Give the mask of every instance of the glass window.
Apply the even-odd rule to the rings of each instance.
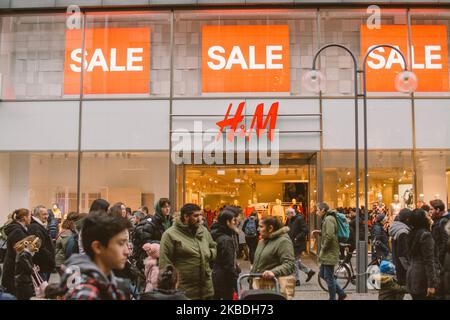
[[[64,98],[64,70],[66,34],[66,14],[43,14],[35,15],[22,14],[14,16],[2,16],[1,21],[0,62],[0,70],[2,77],[1,95],[2,99],[37,99]],[[80,76],[72,78],[70,84],[73,88],[71,98],[79,96]],[[73,40],[75,45],[81,48],[81,38]]]
[[[426,203],[434,199],[440,199],[446,203],[447,209],[449,209],[450,201],[450,151],[419,151],[416,153],[417,157],[417,175],[418,193],[419,201]]]
[[[84,94],[88,97],[100,97],[104,96],[110,97],[149,96],[169,96],[170,90],[170,14],[165,12],[130,11],[132,12],[104,12],[86,13],[85,43],[86,61],[84,66],[83,79]],[[76,68],[80,70],[80,56],[76,56]],[[79,31],[75,31],[70,38],[75,38],[79,36]],[[67,71],[71,76],[75,76],[76,72]],[[77,50],[76,46],[71,46],[71,50]]]
[[[7,214],[18,208],[27,208],[31,209],[38,205],[43,205],[50,209],[52,204],[56,202],[63,214],[76,210],[77,174],[77,158],[76,153],[59,153],[61,152],[47,153],[0,153],[0,213],[1,221],[5,221]]]
[[[381,29],[371,29],[373,23],[377,21],[370,18],[372,14],[368,14],[365,9],[356,9],[352,10],[346,9],[325,9],[320,11],[320,45],[337,44],[343,44],[355,54],[357,60],[358,68],[362,65],[361,51],[363,42],[372,45],[390,43],[390,26],[400,26],[404,27],[405,35],[405,47],[407,42],[406,32],[407,28],[407,21],[406,10],[400,9],[382,9],[380,16]],[[320,55],[321,70],[325,78],[323,91],[323,95],[342,96],[354,95],[354,71],[352,59],[345,51],[339,48],[328,48]],[[368,68],[367,79],[367,83],[370,95],[387,95],[386,90],[376,89],[370,90],[371,84],[376,82],[380,78],[375,75],[370,79],[370,68]],[[396,91],[392,80],[392,89],[389,95],[400,95]],[[400,48],[406,56],[407,56],[406,48]],[[382,64],[381,68],[386,67],[386,64]],[[368,32],[364,33],[366,27]]]
[[[414,201],[412,156],[410,151],[369,151],[368,156],[368,197],[369,209],[380,201],[389,210],[391,203],[396,202],[397,195],[402,207],[414,207]],[[354,152],[348,151],[328,151],[323,153],[323,173],[324,201],[328,203],[331,208],[344,207],[356,207],[356,192],[355,163]],[[359,192],[359,198],[360,206],[364,206],[364,180],[363,153],[360,151]]]
[[[450,40],[449,28],[450,26],[450,10],[440,9],[410,9],[411,21],[411,28],[412,48],[414,52],[414,64],[413,68],[418,76],[418,85],[417,96],[450,96],[449,75],[449,65],[448,44]]]
[[[141,206],[147,206],[151,213],[155,202],[162,197],[168,197],[169,191],[169,154],[165,152],[124,152],[86,152],[82,154],[81,171],[81,195],[80,212],[87,212],[93,201],[97,198],[102,198],[108,201],[112,205],[118,202],[122,202],[133,210],[137,210]]]
[[[317,27],[315,10],[292,10],[273,9],[269,10],[217,10],[176,12],[175,16],[174,71],[174,92],[175,96],[230,95],[248,95],[252,96],[275,95],[312,95],[301,88],[301,76],[311,67],[313,51],[317,49]],[[276,48],[269,46],[277,44]]]

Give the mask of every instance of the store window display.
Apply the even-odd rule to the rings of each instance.
[[[282,205],[282,201],[280,199],[276,199],[276,203],[272,208],[271,214],[272,216],[277,218],[280,222],[280,223],[284,224],[285,220],[285,218],[284,209]]]

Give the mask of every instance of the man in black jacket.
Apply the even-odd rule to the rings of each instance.
[[[55,250],[53,242],[50,236],[49,230],[47,229],[48,213],[46,207],[42,205],[38,205],[33,211],[32,220],[29,227],[29,231],[31,235],[35,235],[40,238],[42,242],[40,250],[35,255],[33,258],[33,262],[38,265],[40,270],[40,274],[44,281],[48,281],[50,277],[50,274],[54,271],[55,267]]]
[[[435,244],[436,255],[439,259],[440,266],[443,266],[445,258],[447,243],[449,237],[445,230],[445,225],[450,219],[450,213],[445,211],[445,205],[443,201],[439,199],[430,201],[430,213],[433,220],[432,230],[432,234]]]
[[[392,239],[392,254],[393,262],[396,268],[396,273],[397,281],[399,285],[406,285],[406,272],[410,264],[408,256],[408,236],[410,232],[409,222],[412,212],[410,209],[404,208],[399,213],[395,220],[391,225],[389,229],[389,235]]]
[[[294,254],[297,260],[296,267],[296,286],[300,286],[299,271],[300,270],[307,274],[306,283],[314,276],[315,272],[306,266],[301,262],[301,253],[306,250],[306,238],[309,232],[307,225],[301,214],[295,208],[290,208],[286,211],[287,219],[286,224],[289,228],[289,235],[293,243],[294,247]]]

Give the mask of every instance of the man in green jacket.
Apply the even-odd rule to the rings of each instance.
[[[179,273],[179,289],[184,292],[188,298],[197,300],[204,299],[211,299],[214,295],[210,264],[216,257],[216,244],[213,240],[209,232],[204,226],[200,225],[202,212],[200,206],[193,204],[186,204],[181,209],[180,217],[175,219],[174,225],[167,230],[162,236],[160,244],[160,254],[159,265],[160,271],[170,265],[175,266]]]
[[[338,231],[338,227],[334,211],[330,210],[328,205],[325,203],[317,203],[317,214],[322,219],[321,230],[316,230],[311,234],[320,234],[321,238],[320,244],[321,244],[319,256],[320,268],[320,277],[324,279],[327,283],[330,300],[336,300],[336,292],[339,300],[344,300],[347,296],[343,289],[338,284],[334,276],[334,268],[339,262],[339,252]]]

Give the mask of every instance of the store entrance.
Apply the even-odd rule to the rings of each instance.
[[[284,222],[286,209],[295,206],[303,215],[311,230],[316,227],[316,216],[311,214],[317,201],[317,183],[316,154],[303,153],[305,154],[285,154],[281,156],[279,168],[276,172],[271,172],[267,166],[259,165],[183,165],[177,169],[178,190],[177,194],[183,196],[177,203],[196,203],[208,212],[218,213],[223,206],[230,205],[240,206],[245,216],[249,216],[252,211],[257,211],[259,217],[275,216]],[[310,244],[315,247],[314,243]]]

